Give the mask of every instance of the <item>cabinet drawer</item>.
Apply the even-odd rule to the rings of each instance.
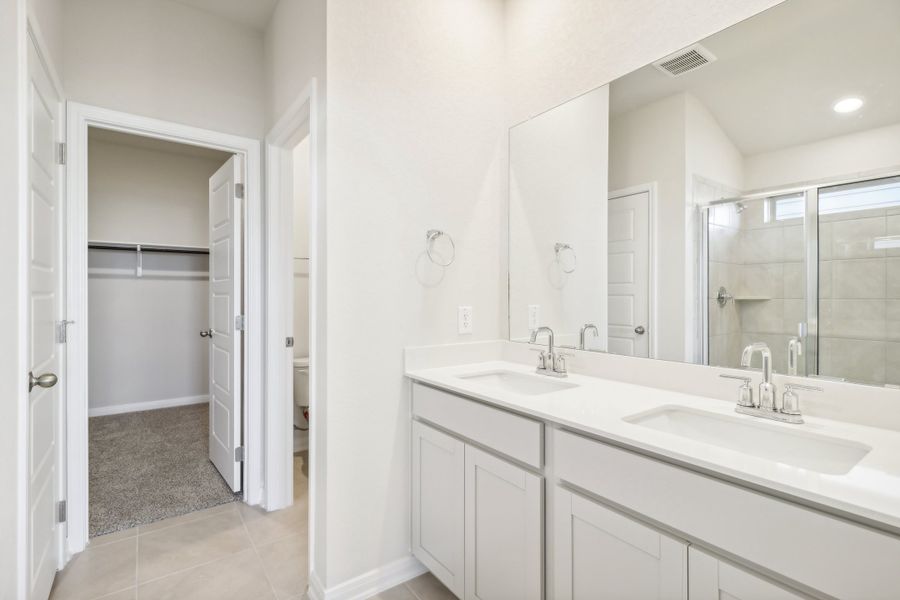
[[[537,421],[488,406],[488,405],[418,384],[413,384],[413,414],[446,429],[536,468],[542,468],[543,423]]]
[[[838,598],[868,600],[895,597],[900,584],[900,538],[884,533],[811,509],[569,432],[554,431],[553,450],[555,472],[559,478],[675,530],[688,539],[702,542],[808,587]]]

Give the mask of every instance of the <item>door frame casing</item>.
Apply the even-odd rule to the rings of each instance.
[[[243,339],[243,444],[246,449],[243,473],[245,503],[260,504],[263,479],[263,381],[262,377],[263,353],[262,258],[261,150],[258,140],[75,102],[67,102],[66,226],[67,318],[76,321],[69,329],[66,353],[68,379],[65,383],[66,403],[66,499],[68,503],[68,517],[65,561],[84,549],[88,540],[88,303],[87,295],[88,126],[219,150],[243,156],[245,173],[244,256],[244,310],[246,326]]]
[[[649,327],[648,358],[657,358],[658,354],[659,337],[657,333],[658,317],[658,303],[656,299],[658,292],[658,275],[659,271],[658,264],[658,206],[657,201],[658,195],[656,181],[611,191],[608,194],[607,201],[641,193],[648,193],[648,218],[649,222],[648,241],[649,274],[648,295],[648,321]]]
[[[317,78],[312,78],[279,119],[265,137],[266,259],[266,386],[267,396],[265,422],[266,447],[265,468],[266,487],[262,505],[268,510],[276,510],[293,504],[293,435],[292,352],[285,344],[293,306],[293,220],[294,202],[292,180],[293,148],[308,137],[310,185],[308,222],[309,232],[309,461],[308,467],[309,495],[308,555],[311,586],[317,588],[322,586],[317,574],[322,568],[317,559],[317,532],[324,530],[324,512],[316,492],[324,487],[325,365],[325,267],[325,216],[321,119]]]

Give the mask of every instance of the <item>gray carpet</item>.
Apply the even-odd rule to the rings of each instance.
[[[90,538],[233,501],[237,498],[208,459],[208,404],[89,418],[89,518]]]

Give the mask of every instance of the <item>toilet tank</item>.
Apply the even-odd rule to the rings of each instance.
[[[293,377],[293,395],[295,406],[305,408],[309,406],[309,363],[308,358],[294,358]]]

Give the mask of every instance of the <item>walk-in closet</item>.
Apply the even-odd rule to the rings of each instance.
[[[89,535],[93,537],[232,501],[236,495],[209,458],[210,347],[210,179],[232,156],[224,152],[91,127],[88,148],[89,451]]]

